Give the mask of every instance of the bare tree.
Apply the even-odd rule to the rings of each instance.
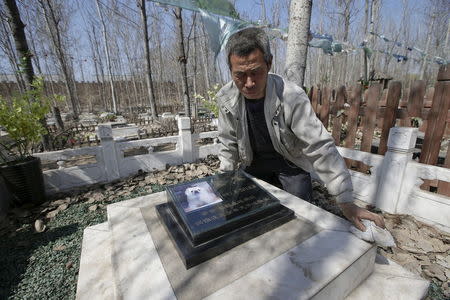
[[[380,11],[382,3],[381,4],[382,0],[372,0],[372,1],[370,9],[370,23],[369,28],[370,32],[375,32],[379,27],[378,28],[379,21]],[[375,72],[375,57],[377,56],[374,51],[369,61],[368,69],[369,75],[369,79],[374,76]],[[376,37],[372,34],[370,38],[369,39],[369,43],[370,47],[374,48],[376,43],[375,42]]]
[[[146,0],[141,0],[140,4],[138,4],[140,8],[141,12],[142,24],[144,39],[145,58],[146,66],[146,72],[145,74],[148,93],[148,98],[152,116],[155,120],[157,117],[157,112],[155,103],[154,86],[153,88],[152,71],[150,57],[149,43],[148,26],[147,21]]]
[[[365,39],[367,42],[368,38],[368,26],[370,15],[370,0],[365,0],[365,8],[364,27],[364,31]],[[369,70],[368,63],[368,58],[365,52],[363,52],[364,64],[364,71],[363,69],[364,81],[367,82],[368,80],[368,74]]]
[[[291,0],[290,10],[288,39],[287,48],[285,69],[285,73],[288,79],[294,82],[300,86],[303,86],[306,68],[306,64],[308,47],[308,39],[310,24],[312,4],[312,0]]]
[[[32,85],[34,78],[34,72],[31,59],[32,55],[29,49],[24,30],[25,26],[22,21],[20,15],[17,5],[15,0],[5,0],[6,8],[9,14],[9,22],[17,51],[19,56],[20,64],[20,70],[24,75],[26,89],[28,90],[32,89]]]
[[[187,61],[187,57],[185,53],[184,43],[183,28],[182,9],[178,6],[173,12],[177,22],[179,43],[178,44],[178,62],[179,62],[182,75],[182,94],[183,98],[184,110],[186,116],[191,117],[190,100],[188,87],[187,74],[187,67],[186,69]]]
[[[42,10],[45,20],[47,27],[48,32],[50,36],[54,52],[55,52],[62,72],[63,73],[64,81],[69,98],[74,119],[78,119],[79,112],[78,109],[78,98],[75,92],[73,74],[66,52],[67,47],[64,44],[62,35],[60,27],[62,21],[60,11],[57,13],[52,0],[38,0]]]
[[[342,42],[346,44],[349,40],[349,36],[350,26],[354,16],[356,12],[354,7],[355,1],[353,0],[338,0],[338,6],[342,9],[339,13],[341,17],[341,24],[343,24],[342,29],[343,27]],[[347,69],[348,58],[346,54],[342,55],[340,60],[341,66],[339,70],[339,75],[338,80],[339,84],[345,84],[347,75],[348,74]]]
[[[95,4],[96,3],[98,15],[102,26],[102,29],[104,45],[105,54],[107,62],[107,67],[110,84],[111,91],[112,103],[113,112],[116,113],[118,112],[117,103],[117,98],[114,83],[112,71],[112,67],[110,57],[109,45],[108,40],[105,21],[103,16],[102,11],[100,8],[100,5],[98,0],[96,0]]]
[[[19,61],[17,57],[15,49],[12,41],[10,37],[12,36],[11,28],[9,24],[6,20],[6,16],[1,15],[0,24],[0,49],[5,53],[12,68],[15,77],[18,84],[19,91],[22,92],[25,90],[25,83],[21,75]]]
[[[158,61],[157,67],[159,91],[159,96],[160,104],[167,104],[167,92],[164,75],[164,71],[165,67],[164,62],[162,50],[164,41],[162,37],[164,33],[163,32],[163,27],[161,23],[163,19],[157,11],[153,9],[152,16],[152,31],[153,43],[155,44],[157,53],[157,63]]]
[[[204,37],[201,49],[202,49],[202,55],[203,62],[202,64],[204,68],[203,73],[205,77],[205,79],[206,89],[209,90],[211,85],[211,79],[210,74],[211,74],[210,70],[210,66],[211,64],[209,59],[210,55],[210,50],[207,44],[208,42],[206,36],[205,29],[203,21],[201,24],[202,34]]]
[[[103,66],[101,57],[100,52],[100,48],[96,34],[95,26],[91,24],[91,31],[87,31],[88,35],[89,42],[92,55],[92,59],[94,67],[96,80],[99,87],[100,100],[104,108],[107,110],[109,109],[110,105],[109,101],[106,100],[105,93],[105,88],[104,86],[105,78],[103,70]]]

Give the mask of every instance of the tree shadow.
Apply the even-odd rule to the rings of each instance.
[[[74,233],[78,230],[79,225],[76,223],[53,229],[40,233],[35,232],[34,228],[31,224],[22,230],[20,228],[11,233],[0,236],[1,241],[0,246],[0,299],[6,299],[11,296],[23,278],[26,271],[33,259],[33,252],[40,247],[55,241],[62,237],[70,235]]]

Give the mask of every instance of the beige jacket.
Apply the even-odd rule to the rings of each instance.
[[[314,171],[326,185],[330,194],[336,196],[337,202],[353,202],[351,177],[342,158],[339,154],[332,138],[316,115],[305,92],[301,88],[277,75],[269,73],[266,89],[266,96],[264,110],[269,134],[275,150],[287,159],[308,172]],[[251,147],[248,133],[247,120],[243,98],[234,83],[230,82],[223,87],[217,94],[219,109],[219,140],[221,144],[219,155],[221,171],[227,171],[250,165],[253,153]]]

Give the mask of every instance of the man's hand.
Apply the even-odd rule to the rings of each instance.
[[[366,230],[365,226],[361,222],[362,219],[366,219],[374,221],[376,225],[382,228],[385,228],[384,220],[382,216],[371,212],[358,206],[353,203],[338,203],[339,206],[344,216],[356,226],[359,230],[364,231]]]

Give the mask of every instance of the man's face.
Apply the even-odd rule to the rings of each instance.
[[[266,63],[264,59],[263,54],[259,49],[256,49],[247,56],[230,55],[231,75],[234,82],[241,93],[248,99],[260,99],[265,97],[265,91],[268,73],[271,65]]]

